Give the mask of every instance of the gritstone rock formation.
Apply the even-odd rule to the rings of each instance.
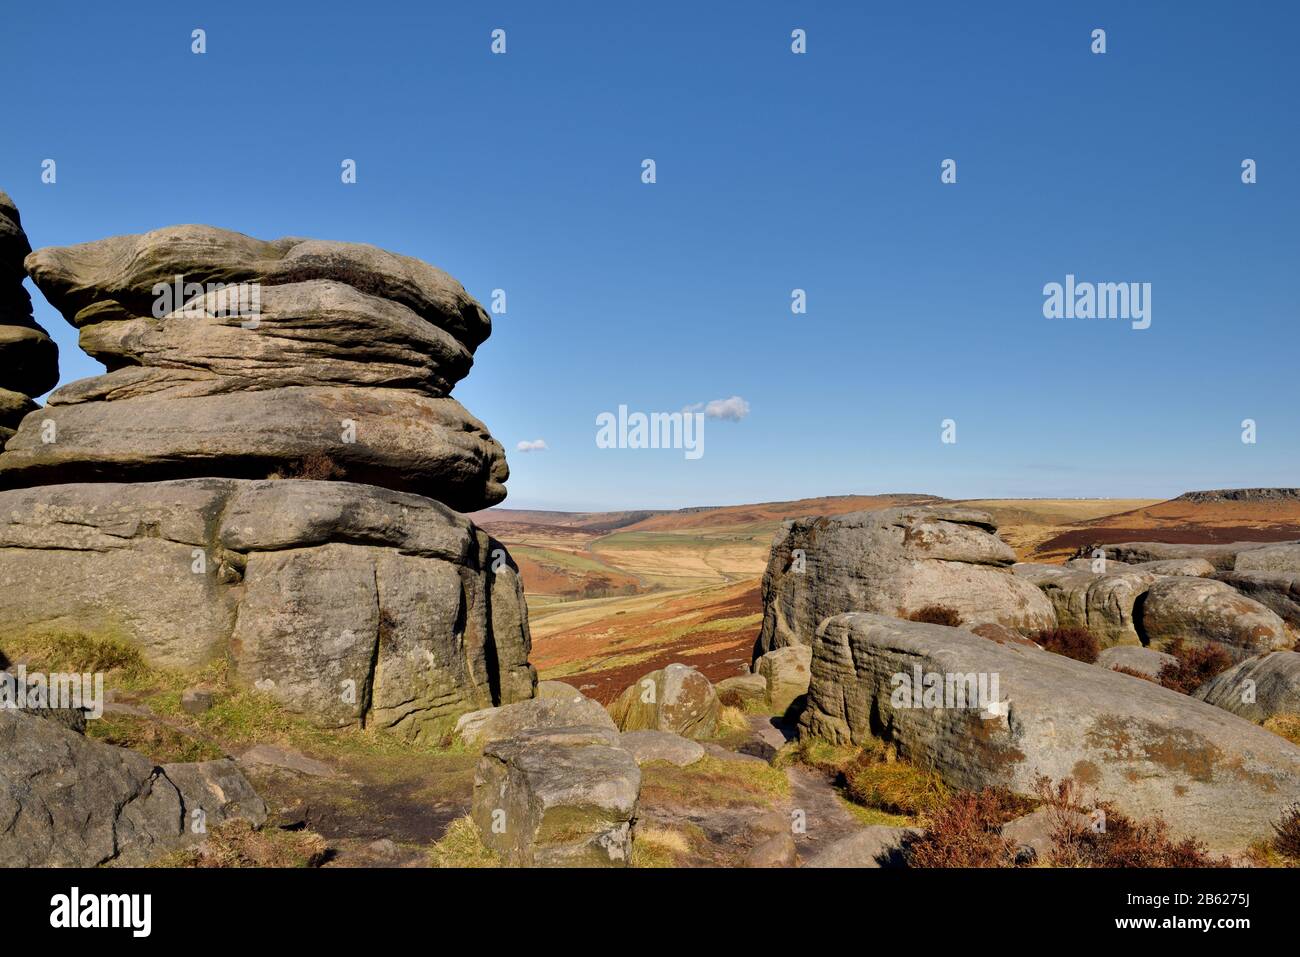
[[[31,397],[43,394],[56,384],[58,377],[58,347],[33,318],[30,297],[22,285],[25,275],[22,261],[31,250],[17,210],[7,194],[0,190],[0,450],[24,417],[38,407]]]

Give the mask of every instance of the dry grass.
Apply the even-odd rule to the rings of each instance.
[[[1293,743],[1300,745],[1300,714],[1290,713],[1279,713],[1268,718],[1263,724],[1264,728],[1289,740]]]
[[[268,479],[301,479],[322,481],[341,480],[346,477],[346,471],[329,456],[322,453],[312,453],[299,460],[281,466],[269,475]]]
[[[758,761],[723,759],[708,755],[683,769],[664,762],[652,762],[642,767],[642,803],[707,808],[768,807],[789,794],[789,783],[784,772],[764,762]]]
[[[203,843],[195,847],[172,852],[151,866],[165,868],[295,868],[318,867],[325,859],[328,850],[325,840],[319,835],[306,830],[288,831],[271,828],[255,829],[245,821],[236,820],[224,822],[213,828]]]
[[[476,826],[468,815],[452,820],[441,839],[429,848],[428,855],[430,866],[437,868],[492,868],[502,866],[495,853],[482,844]]]
[[[674,868],[680,866],[692,853],[691,843],[687,835],[676,829],[649,826],[636,828],[631,855],[631,866],[639,868]]]

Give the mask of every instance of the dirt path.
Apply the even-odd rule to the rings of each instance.
[[[863,825],[844,807],[834,787],[825,774],[814,769],[796,765],[786,768],[786,774],[791,786],[790,812],[801,811],[805,830],[802,834],[796,829],[794,836],[800,859],[805,862],[821,850],[838,840],[862,829]]]

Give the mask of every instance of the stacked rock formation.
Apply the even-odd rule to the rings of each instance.
[[[23,417],[38,408],[32,397],[41,395],[53,388],[58,378],[58,347],[33,317],[30,297],[22,284],[25,277],[23,259],[31,250],[17,209],[8,195],[0,190],[0,450],[4,447]]]
[[[487,313],[453,278],[428,264],[362,244],[295,239],[267,242],[207,226],[179,226],[30,254],[25,263],[38,288],[80,331],[81,346],[108,366],[107,374],[69,384],[55,392],[39,416],[26,416],[0,458],[0,577],[5,632],[71,629],[129,640],[155,665],[188,670],[225,656],[237,681],[261,688],[324,727],[374,723],[417,737],[466,711],[531,698],[536,682],[520,577],[504,548],[456,512],[484,508],[502,500],[508,471],[501,445],[449,393],[491,330]]]

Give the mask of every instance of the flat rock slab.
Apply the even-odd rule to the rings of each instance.
[[[457,719],[454,735],[470,747],[483,747],[496,741],[513,738],[525,732],[580,726],[604,729],[606,742],[612,745],[619,743],[616,725],[604,708],[597,702],[575,692],[569,696],[540,698],[467,713]]]
[[[1177,664],[1177,659],[1172,655],[1149,648],[1125,645],[1108,648],[1103,650],[1096,661],[1097,665],[1113,670],[1123,668],[1156,679],[1164,666]]]
[[[507,865],[528,867],[571,866],[597,867],[626,866],[630,862],[632,838],[631,825],[635,818],[642,774],[629,750],[600,743],[586,743],[590,739],[527,734],[487,745],[476,769],[472,815],[484,845],[494,850]]]
[[[757,648],[759,654],[794,644],[812,644],[817,627],[829,616],[852,610],[904,616],[938,604],[957,613],[964,626],[996,623],[1023,630],[1053,627],[1057,619],[1049,601],[1033,584],[1010,573],[1016,555],[996,534],[996,522],[989,513],[957,505],[902,507],[823,518],[789,520],[777,531],[762,584],[764,615]]]
[[[260,766],[289,771],[313,777],[329,777],[335,774],[334,769],[329,765],[289,748],[271,744],[258,744],[248,749],[239,756],[239,763],[248,766]]]
[[[1132,817],[1164,816],[1175,834],[1198,837],[1215,853],[1241,849],[1270,835],[1284,808],[1300,794],[1300,748],[1232,714],[1167,689],[1061,656],[1014,644],[999,645],[961,630],[860,613],[835,616],[823,625],[815,642],[809,704],[801,719],[800,732],[836,742],[864,743],[878,730],[909,760],[934,769],[951,787],[973,790],[996,785],[1033,797],[1041,774],[1056,782],[1073,777],[1094,800],[1109,800]],[[932,701],[897,692],[919,672],[922,686],[934,674],[941,686],[976,688],[982,674],[993,701],[960,701],[955,694]]]
[[[1292,651],[1278,651],[1245,660],[1211,679],[1194,692],[1194,697],[1252,722],[1261,723],[1278,714],[1300,714],[1300,654]]]
[[[917,837],[923,832],[915,828],[893,827],[882,825],[872,825],[839,840],[820,851],[804,863],[805,868],[881,868],[906,866],[906,846],[909,840]]]
[[[679,767],[686,767],[702,759],[705,755],[704,747],[700,743],[673,733],[651,730],[626,731],[619,736],[618,744],[632,753],[639,766],[654,761],[664,761]]]

